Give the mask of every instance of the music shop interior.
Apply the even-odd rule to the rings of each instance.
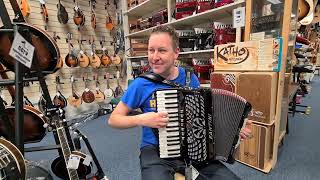
[[[212,160],[218,160],[242,180],[265,180],[320,180],[319,131],[320,67],[319,39],[320,35],[320,1],[316,0],[42,0],[0,0],[0,75],[0,179],[9,180],[25,179],[30,180],[80,179],[93,180],[141,180],[141,172],[139,156],[142,133],[141,125],[125,129],[112,128],[107,122],[123,96],[136,96],[126,91],[135,80],[143,78],[154,83],[167,85],[167,89],[155,90],[156,105],[154,111],[168,111],[168,121],[165,126],[152,129],[157,131],[160,158],[180,157],[186,162],[186,171],[174,173],[174,180],[195,180],[199,174],[192,164],[205,164]],[[179,38],[179,55],[173,65],[186,70],[186,82],[191,73],[200,84],[199,88],[189,88],[184,85],[178,86],[155,76],[149,63],[151,51],[148,47],[149,35],[160,26],[174,28]],[[240,133],[245,128],[250,129],[250,135],[240,141]],[[142,109],[134,109],[129,115],[142,114]],[[148,73],[154,76],[145,78]]]

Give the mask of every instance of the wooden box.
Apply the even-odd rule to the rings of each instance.
[[[240,74],[238,79],[236,95],[237,94],[241,96],[251,103],[252,106],[252,110],[249,114],[249,118],[255,121],[270,125],[273,121],[275,117],[276,104],[277,84],[277,73],[273,72],[246,72]]]
[[[272,39],[266,39],[258,41],[249,41],[245,42],[224,44],[215,46],[214,55],[214,64],[215,70],[228,71],[272,71],[276,72],[280,71],[281,58],[282,46],[282,38]]]
[[[251,128],[253,137],[242,141],[236,151],[235,158],[242,163],[261,170],[265,172],[267,172],[270,170],[271,166],[270,162],[272,158],[273,151],[274,135],[274,125],[268,126],[260,125],[252,123]]]
[[[237,80],[240,73],[241,72],[220,72],[216,71],[212,73],[211,74],[211,78],[210,76],[211,82],[211,88],[214,88],[227,90],[234,93],[236,92],[237,82],[239,80]]]

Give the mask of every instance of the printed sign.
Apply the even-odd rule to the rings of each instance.
[[[11,56],[24,65],[29,68],[31,68],[33,58],[34,50],[34,46],[24,39],[24,37],[18,33],[16,33],[10,50],[9,55]]]
[[[233,10],[233,28],[237,28],[244,27],[245,25],[245,7],[240,7]]]

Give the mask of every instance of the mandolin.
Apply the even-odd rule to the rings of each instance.
[[[100,67],[101,63],[101,61],[99,57],[95,52],[95,47],[94,38],[91,43],[91,53],[90,60],[90,64],[93,68],[97,68]]]
[[[68,41],[67,39],[68,43],[68,53],[65,58],[65,64],[69,67],[74,67],[78,66],[78,62],[79,62],[78,58],[74,55],[73,51],[71,51],[71,47],[73,47],[71,43],[70,44],[71,39],[71,35],[69,32],[67,35]]]
[[[309,4],[305,1],[307,0],[299,0],[298,3],[298,21],[302,20],[308,13],[310,8]]]
[[[82,42],[83,40],[81,39],[81,35],[80,33],[79,48],[80,50],[78,56],[79,62],[79,66],[84,68],[89,66],[90,61],[89,58],[85,52],[83,51],[82,46]]]
[[[83,12],[80,8],[78,4],[79,3],[75,3],[75,0],[74,1],[75,5],[74,10],[74,14],[73,19],[75,24],[77,25],[78,29],[79,30],[80,30],[80,26],[83,26],[85,23],[85,16]]]
[[[89,1],[91,8],[91,27],[94,29],[96,29],[96,17],[95,10],[96,0],[91,0]]]
[[[117,70],[117,86],[115,90],[115,98],[118,98],[122,96],[124,92],[119,82],[120,74],[119,70],[118,72]]]
[[[84,93],[83,91],[81,98],[82,96],[82,100],[86,103],[91,103],[95,100],[95,96],[93,92],[87,87],[87,84],[89,80],[88,78],[86,80],[83,76],[83,79],[85,84],[85,88]],[[88,75],[86,76],[88,77]]]
[[[68,21],[69,20],[68,13],[66,10],[66,8],[62,5],[60,0],[59,0],[57,5],[58,13],[57,11],[57,16],[59,23],[64,24],[66,24]]]
[[[105,2],[105,9],[107,13],[106,18],[106,22],[105,26],[109,31],[110,29],[110,31],[114,29],[114,25],[111,17],[108,11],[108,7],[110,4],[109,5],[109,0],[108,0],[106,4]]]
[[[56,78],[56,94],[53,99],[53,104],[57,107],[61,108],[65,108],[67,105],[67,101],[65,97],[63,95],[60,90],[60,84],[61,86],[60,78],[58,75]]]
[[[45,23],[45,30],[49,29],[48,28],[48,24],[49,18],[48,11],[46,7],[46,3],[45,0],[39,0],[40,4],[40,6],[42,17]]]
[[[107,65],[111,64],[111,59],[109,55],[108,56],[108,51],[103,45],[103,44],[105,41],[105,37],[102,38],[104,39],[101,39],[100,43],[102,48],[102,52],[103,52],[100,58],[101,60],[101,64],[105,66],[109,66]]]
[[[105,100],[105,96],[103,92],[101,90],[99,85],[100,85],[99,81],[98,80],[98,74],[96,77],[96,87],[94,95],[95,95],[95,100],[98,102],[103,102]]]
[[[29,16],[30,14],[30,6],[28,0],[21,0],[20,3],[20,9],[22,13],[23,17],[25,17],[25,18]]]
[[[68,98],[68,103],[73,106],[75,107],[79,107],[82,103],[82,100],[80,96],[75,92],[74,87],[74,81],[75,81],[73,76],[72,75],[70,79],[71,83],[71,88],[72,92],[70,93],[72,93]]]

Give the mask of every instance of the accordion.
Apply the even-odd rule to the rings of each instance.
[[[251,105],[243,98],[231,92],[225,90],[219,89],[202,88],[196,89],[173,88],[169,89],[161,89],[156,91],[155,95],[157,103],[157,112],[164,111],[168,112],[169,121],[166,127],[158,129],[159,145],[160,158],[174,158],[179,157],[195,164],[202,164],[214,160],[219,160],[230,163],[234,163],[234,152],[239,143],[240,138],[239,134],[245,119],[251,109]]]

